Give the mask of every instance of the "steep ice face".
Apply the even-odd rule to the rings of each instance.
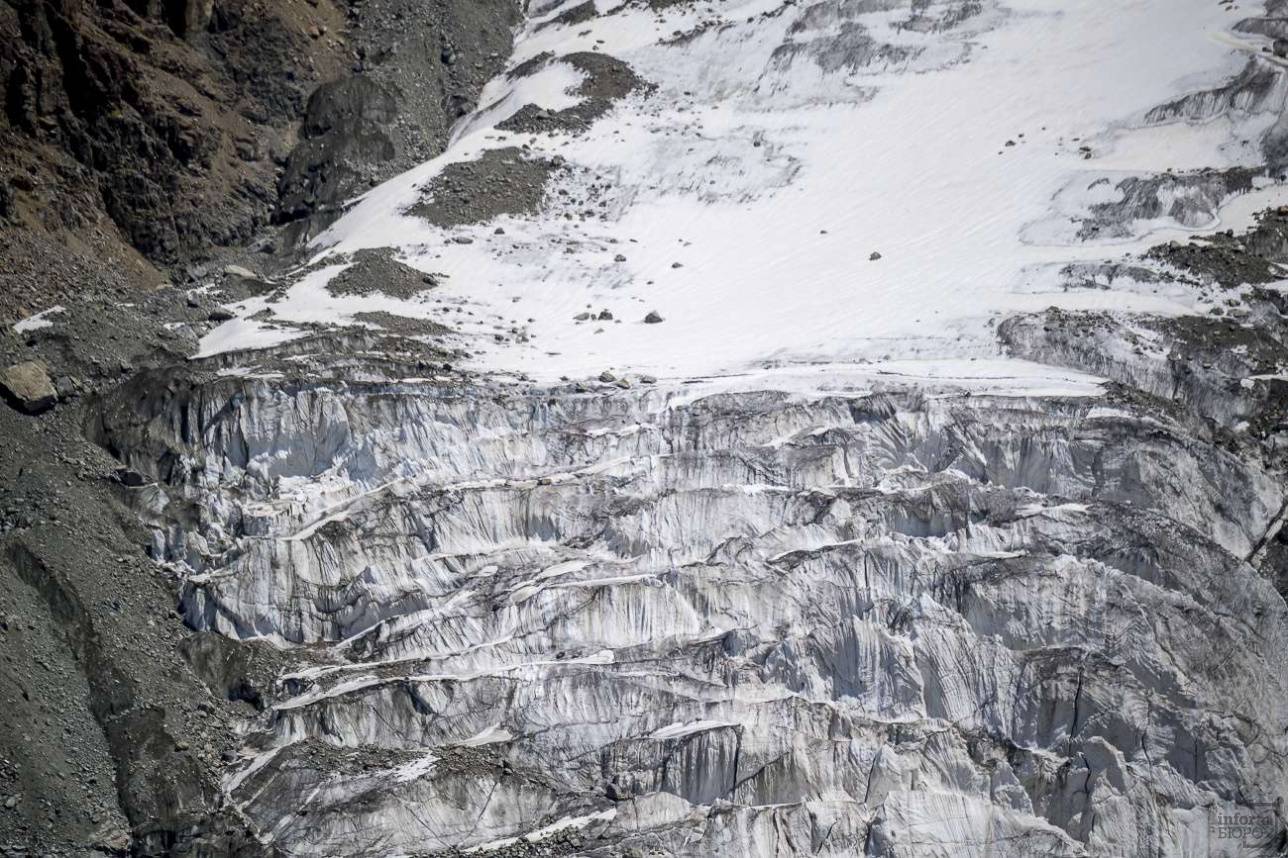
[[[986,357],[998,353],[991,323],[1000,314],[1060,307],[1174,314],[1194,310],[1201,298],[1190,291],[1122,280],[1111,289],[1070,288],[1059,275],[1065,264],[1141,249],[1164,238],[1234,226],[1279,193],[1260,178],[1245,184],[1258,202],[1230,208],[1227,181],[1162,183],[1167,170],[1254,168],[1262,164],[1261,139],[1283,106],[1284,88],[1255,75],[1231,94],[1207,91],[1238,72],[1261,45],[1232,40],[1232,12],[1206,0],[1133,0],[1113,7],[1028,0],[1008,3],[955,0],[930,4],[739,0],[720,4],[617,2],[547,4],[529,13],[508,73],[493,82],[444,155],[371,191],[315,243],[321,261],[366,247],[395,246],[410,265],[449,276],[433,298],[403,303],[397,312],[447,322],[461,330],[477,365],[547,379],[593,375],[608,367],[679,378],[797,362]],[[503,149],[530,160],[558,158],[541,211],[442,228],[411,213],[445,169]],[[249,302],[246,317],[270,307],[279,322],[345,322],[364,308],[364,301],[327,296],[316,271],[280,300]],[[568,59],[587,55],[626,63],[641,82],[597,120],[571,128],[553,119],[592,102],[603,72]],[[243,344],[259,323],[239,320],[206,339],[207,354]],[[606,309],[612,321],[575,319]]]
[[[1088,397],[1057,399],[909,392],[831,394],[644,392],[557,396],[389,385],[296,386],[227,383],[163,406],[150,426],[201,427],[163,485],[139,496],[158,527],[157,553],[190,568],[181,603],[192,626],[280,647],[286,666],[225,788],[266,840],[294,855],[383,855],[524,849],[607,856],[642,847],[671,855],[1188,855],[1221,843],[1209,823],[1215,809],[1261,814],[1286,783],[1288,609],[1246,561],[1285,501],[1280,484],[1256,468],[1188,438],[1181,427]]]

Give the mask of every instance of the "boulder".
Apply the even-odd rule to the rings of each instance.
[[[230,264],[223,267],[223,272],[225,276],[243,280],[258,281],[262,282],[263,278],[255,272],[243,266]]]
[[[38,414],[51,408],[57,400],[57,393],[47,372],[43,366],[33,361],[8,366],[0,375],[0,392],[11,406],[26,414]]]

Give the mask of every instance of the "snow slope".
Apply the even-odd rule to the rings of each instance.
[[[577,3],[548,4],[530,15],[511,63],[592,50],[622,59],[657,89],[632,94],[584,133],[519,133],[495,128],[527,102],[555,111],[574,103],[581,75],[557,61],[531,75],[494,80],[446,154],[374,189],[315,242],[318,263],[367,247],[395,246],[409,265],[450,276],[445,287],[417,300],[332,298],[315,271],[272,307],[279,320],[345,322],[364,309],[443,320],[462,332],[479,368],[526,373],[540,380],[629,370],[673,378],[720,374],[791,363],[933,360],[960,375],[971,359],[998,356],[991,326],[999,315],[1051,306],[1173,314],[1203,309],[1182,287],[1126,282],[1113,290],[1064,288],[1058,270],[1070,261],[1115,257],[1171,237],[1235,225],[1280,192],[1272,186],[1195,226],[1164,218],[1128,224],[1133,237],[1109,242],[1078,242],[1076,221],[1095,203],[1112,201],[1121,178],[1164,171],[1257,164],[1255,138],[1273,118],[1269,112],[1234,111],[1203,122],[1145,123],[1146,111],[1183,93],[1216,85],[1237,73],[1257,46],[1234,42],[1226,31],[1241,15],[1207,0],[948,2],[915,13],[905,3],[758,0],[650,6],[598,0],[598,17],[579,23],[550,23]],[[541,214],[445,230],[404,212],[448,163],[476,159],[483,150],[517,146],[533,157],[560,155],[573,169],[555,173]],[[203,343],[203,354],[285,338],[243,318],[215,330]],[[607,309],[614,320],[576,322],[575,315]],[[257,298],[237,308],[246,317],[267,306]],[[642,323],[649,310],[665,318],[662,324]]]

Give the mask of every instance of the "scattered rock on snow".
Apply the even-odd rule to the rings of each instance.
[[[403,300],[413,299],[427,289],[440,285],[434,274],[419,271],[398,260],[393,250],[388,248],[358,250],[351,258],[349,266],[330,279],[326,286],[327,292],[333,295],[343,295],[366,296],[377,293]]]
[[[663,317],[656,311],[650,311],[643,319],[644,323],[649,324],[656,324],[664,321]]]

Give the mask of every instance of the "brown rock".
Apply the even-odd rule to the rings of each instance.
[[[51,408],[57,400],[57,394],[45,368],[38,363],[29,361],[10,366],[0,374],[0,392],[11,406],[26,414],[38,414]]]

